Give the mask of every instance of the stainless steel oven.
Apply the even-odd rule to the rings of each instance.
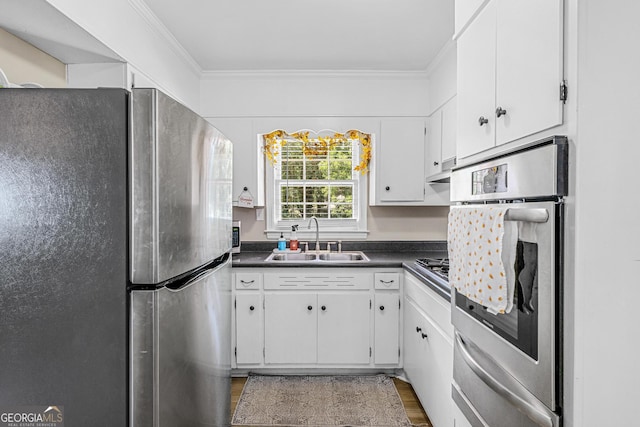
[[[518,237],[513,254],[515,278],[512,309],[508,313],[496,314],[453,289],[452,322],[455,328],[453,399],[473,426],[509,427],[518,426],[561,426],[562,399],[562,273],[564,198],[567,193],[567,142],[565,137],[553,137],[512,153],[456,169],[451,175],[451,196],[455,205],[484,205],[498,203],[507,208],[504,220],[517,222]]]

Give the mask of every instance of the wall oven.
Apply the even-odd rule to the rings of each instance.
[[[452,210],[472,207],[485,208],[498,205],[504,213],[504,220],[516,223],[517,237],[508,258],[513,260],[513,305],[509,312],[496,313],[456,289],[452,291],[452,322],[455,328],[453,399],[473,426],[509,427],[561,426],[562,398],[562,279],[564,216],[564,198],[567,194],[568,145],[565,137],[553,137],[513,152],[454,170],[451,177]]]

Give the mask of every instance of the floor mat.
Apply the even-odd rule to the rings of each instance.
[[[232,425],[241,426],[381,426],[387,427],[400,426],[411,426],[392,380],[385,375],[365,376],[269,376],[253,375],[248,378],[233,416]]]

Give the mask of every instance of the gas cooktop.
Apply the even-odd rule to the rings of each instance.
[[[449,261],[447,258],[422,258],[415,260],[413,270],[429,285],[446,298],[450,298],[451,289],[448,281]]]

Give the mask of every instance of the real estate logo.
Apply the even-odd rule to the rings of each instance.
[[[64,410],[63,406],[44,405],[40,406],[26,406],[6,407],[0,408],[0,427],[64,427]]]

